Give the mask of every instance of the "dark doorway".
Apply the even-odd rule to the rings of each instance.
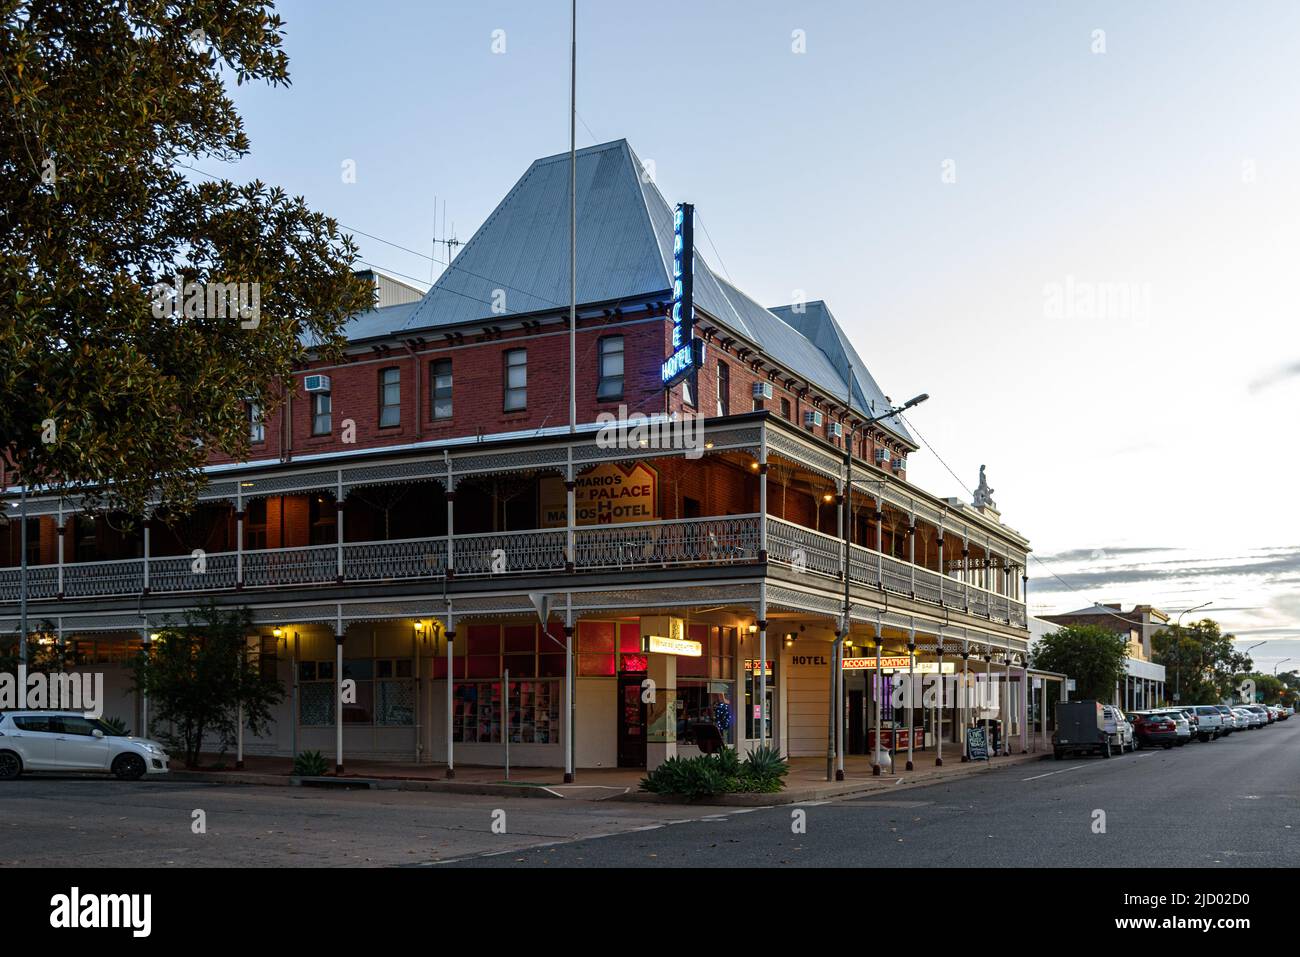
[[[618,767],[644,768],[646,764],[646,707],[642,700],[642,682],[644,675],[620,675],[618,683],[619,728],[618,735]]]
[[[850,690],[848,694],[848,747],[847,752],[851,754],[866,754],[866,746],[864,731],[864,690]]]

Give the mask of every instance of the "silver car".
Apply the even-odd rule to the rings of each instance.
[[[0,715],[0,780],[14,780],[25,771],[104,772],[123,780],[137,780],[147,775],[166,774],[169,766],[169,758],[163,745],[154,741],[121,735],[110,724],[75,711],[13,711]]]

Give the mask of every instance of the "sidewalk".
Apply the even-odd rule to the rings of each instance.
[[[683,803],[668,797],[638,791],[644,772],[637,769],[604,768],[579,770],[576,783],[565,785],[561,768],[512,768],[508,783],[501,767],[457,766],[455,779],[447,780],[444,765],[355,760],[346,762],[344,775],[302,779],[292,776],[292,760],[287,757],[246,756],[244,770],[233,770],[233,759],[227,754],[232,769],[195,771],[176,769],[169,776],[175,780],[227,784],[389,789],[445,793],[595,801],[620,800],[660,803]],[[914,753],[914,771],[904,771],[905,755],[899,755],[893,773],[886,762],[881,777],[872,777],[870,758],[861,755],[845,757],[845,781],[826,782],[824,758],[793,758],[785,789],[779,793],[722,795],[695,803],[728,806],[766,806],[797,803],[932,784],[1051,757],[1051,751],[996,757],[988,761],[961,763],[960,754],[945,755],[943,767],[934,767],[934,751]],[[216,755],[204,755],[205,761],[216,760]]]

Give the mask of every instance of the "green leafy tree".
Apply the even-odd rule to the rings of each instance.
[[[183,754],[186,767],[197,767],[205,739],[215,736],[224,751],[235,738],[241,705],[246,726],[255,735],[263,733],[272,722],[271,709],[284,698],[284,688],[276,678],[262,676],[257,655],[250,655],[247,637],[253,629],[248,609],[224,610],[212,603],[186,612],[183,624],[163,628],[147,650],[142,649],[135,661],[134,687],[149,696],[151,727],[164,729],[158,734],[168,747]]]
[[[1067,625],[1043,636],[1032,649],[1034,667],[1065,674],[1076,681],[1076,688],[1071,699],[1093,699],[1110,702],[1114,696],[1114,689],[1124,674],[1128,643],[1125,637],[1100,626],[1086,625]]]
[[[1239,675],[1252,670],[1251,658],[1235,650],[1235,636],[1223,633],[1216,621],[1206,618],[1185,627],[1176,626],[1159,631],[1152,637],[1153,659],[1166,667],[1166,690],[1171,697],[1177,693],[1181,704],[1215,703],[1235,695]]]
[[[1254,696],[1249,703],[1279,704],[1284,703],[1291,703],[1288,699],[1288,687],[1281,677],[1257,672],[1234,675],[1234,692],[1231,696],[1236,700],[1242,700],[1241,693],[1242,684],[1248,680],[1254,683]]]
[[[259,81],[276,87],[290,83],[281,22],[271,3],[251,0],[0,0],[0,303],[0,456],[28,482],[60,487],[98,485],[91,498],[138,516],[153,497],[185,509],[202,485],[201,468],[212,450],[244,458],[248,448],[247,402],[271,411],[285,398],[279,387],[312,346],[337,356],[344,319],[373,305],[373,291],[352,273],[357,248],[335,223],[273,185],[204,179],[187,167],[240,159],[251,148],[226,84]],[[231,304],[218,284],[246,284]],[[170,292],[178,291],[179,315],[173,315]]]

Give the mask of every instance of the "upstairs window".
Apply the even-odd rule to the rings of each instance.
[[[599,380],[597,390],[597,400],[615,400],[623,398],[624,386],[624,340],[622,335],[602,337],[599,341]]]
[[[326,392],[313,393],[312,418],[312,435],[318,436],[330,434],[332,430],[331,413],[332,406],[330,393]]]
[[[504,411],[520,411],[526,409],[527,401],[527,354],[525,349],[513,349],[504,352]]]
[[[381,428],[390,428],[400,425],[401,416],[400,371],[397,367],[389,367],[381,370],[379,374],[379,394],[380,416],[379,424]]]
[[[259,403],[250,401],[247,405],[247,411],[249,427],[249,438],[250,444],[257,444],[265,442],[265,428],[262,410]]]
[[[716,415],[720,417],[729,415],[729,394],[730,390],[729,367],[723,362],[719,360],[717,368],[717,396]]]
[[[791,404],[788,398],[781,398],[780,402],[781,416],[788,421],[791,419]]]
[[[453,383],[452,372],[452,362],[449,358],[433,361],[431,368],[432,418],[436,420],[453,418],[452,387]]]

